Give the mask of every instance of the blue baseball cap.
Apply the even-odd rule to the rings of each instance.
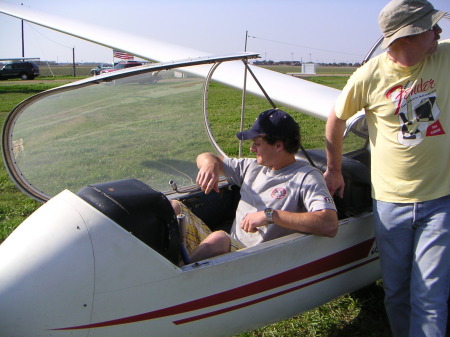
[[[255,138],[262,135],[279,137],[286,138],[294,138],[299,132],[299,126],[291,116],[282,110],[276,109],[271,109],[263,112],[257,117],[251,129],[237,133],[236,137],[241,140],[247,140]]]

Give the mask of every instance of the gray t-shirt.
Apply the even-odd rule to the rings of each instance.
[[[327,209],[336,210],[333,200],[330,195],[321,172],[310,165],[300,162],[296,162],[279,170],[274,170],[258,164],[256,160],[247,158],[241,159],[225,158],[223,162],[225,176],[232,180],[235,184],[241,187],[241,198],[237,210],[231,233],[232,237],[247,247],[251,246],[296,232],[279,226],[275,224],[258,227],[257,233],[247,233],[241,229],[240,224],[246,214],[263,210],[269,208],[294,212],[309,212]]]

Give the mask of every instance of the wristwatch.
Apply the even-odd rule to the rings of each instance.
[[[269,224],[274,224],[273,217],[273,209],[271,208],[266,208],[264,211],[265,216],[268,223]]]

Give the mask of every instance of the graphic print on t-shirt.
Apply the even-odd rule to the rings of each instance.
[[[284,188],[278,187],[274,189],[273,189],[271,193],[271,197],[275,199],[282,199],[286,197],[287,193],[286,189]]]
[[[398,115],[399,125],[398,139],[399,143],[405,146],[415,146],[422,142],[425,137],[430,136],[435,136],[445,134],[441,124],[438,119],[440,112],[439,108],[436,103],[436,93],[432,90],[434,87],[434,80],[425,81],[421,79],[413,86],[413,82],[408,82],[405,87],[399,86],[393,88],[387,93],[387,97],[391,99],[396,106],[395,114]],[[431,89],[431,92],[426,92]]]

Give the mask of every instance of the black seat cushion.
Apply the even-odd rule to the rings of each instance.
[[[368,166],[357,160],[344,156],[342,158],[342,173],[345,183],[344,196],[342,199],[336,196],[333,197],[337,208],[340,219],[347,217],[356,215],[366,211],[372,211],[372,206],[371,189],[370,170]],[[326,153],[325,150],[314,149],[306,151],[318,169],[325,173],[327,165]],[[299,152],[297,156],[299,158],[306,161],[306,157],[303,153]]]
[[[170,203],[163,193],[157,191],[140,181],[135,179],[127,179],[90,185],[81,189],[77,194],[82,199],[100,211],[119,225],[175,264],[177,264],[179,259],[180,243],[177,219],[173,209]]]

